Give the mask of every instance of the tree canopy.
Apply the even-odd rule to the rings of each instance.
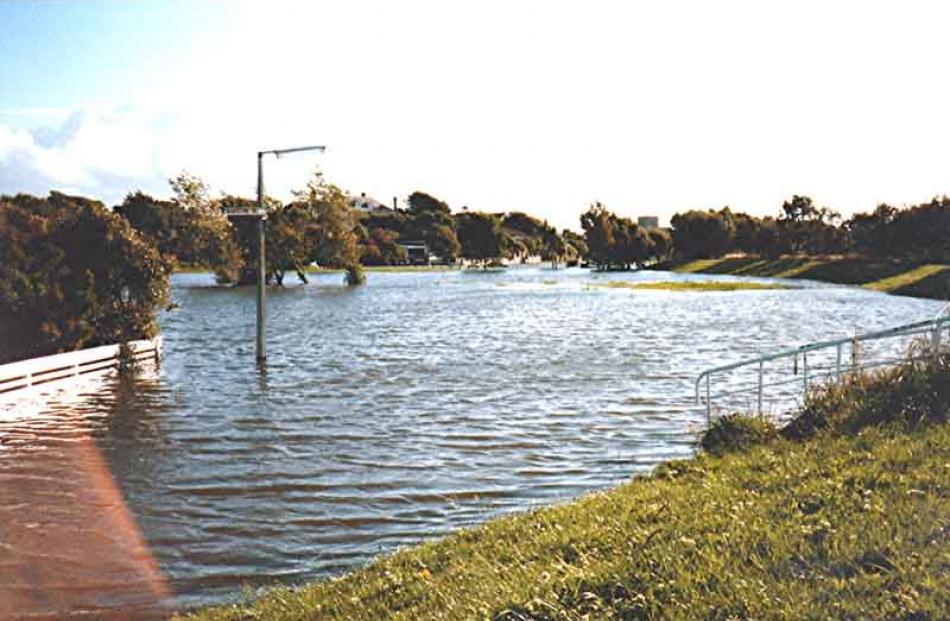
[[[457,215],[458,236],[461,246],[461,252],[463,257],[477,263],[485,265],[504,256],[507,242],[501,226],[501,219],[493,214],[477,212],[467,212]]]
[[[151,337],[157,332],[156,311],[167,300],[170,263],[149,240],[135,231],[128,221],[107,209],[98,201],[51,192],[47,199],[26,195],[0,197],[0,362],[99,345]]]
[[[668,253],[668,245],[663,241],[663,246],[659,249],[654,243],[654,239],[645,228],[627,218],[620,217],[609,211],[603,204],[596,202],[581,217],[581,225],[585,232],[585,239],[588,249],[588,259],[600,269],[629,269],[635,265],[641,267],[651,261],[659,259],[658,250],[662,250],[663,254]]]

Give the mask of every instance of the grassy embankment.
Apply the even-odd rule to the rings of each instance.
[[[762,283],[742,281],[725,282],[721,281],[672,281],[650,282],[610,281],[605,283],[590,283],[592,287],[615,288],[637,290],[701,291],[723,291],[756,290],[787,289],[791,287],[775,283]]]
[[[727,257],[720,259],[707,259],[677,264],[661,266],[661,269],[670,269],[679,272],[804,279],[862,286],[871,289],[902,295],[939,299],[950,299],[950,265],[938,264],[925,264],[903,260],[873,260],[856,257],[784,257],[776,259],[767,259],[756,257]]]
[[[761,419],[733,416],[722,419],[702,438],[706,451],[692,459],[667,463],[651,475],[606,492],[592,494],[570,503],[504,518],[378,560],[358,572],[298,589],[279,588],[248,604],[204,610],[186,618],[190,621],[340,619],[493,619],[497,620],[646,619],[884,619],[925,621],[950,618],[950,425],[946,424],[950,399],[950,356],[945,356],[938,371],[923,363],[891,370],[816,394],[792,424],[779,431]]]

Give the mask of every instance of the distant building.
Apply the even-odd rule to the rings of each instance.
[[[640,216],[637,220],[638,225],[646,229],[654,229],[659,228],[658,217],[656,216]]]
[[[349,195],[350,203],[352,208],[364,213],[377,215],[378,214],[384,214],[393,213],[393,209],[363,192],[358,196]]]
[[[433,257],[430,256],[428,245],[423,241],[401,241],[396,243],[406,251],[408,263],[412,265],[427,265],[431,264]]]

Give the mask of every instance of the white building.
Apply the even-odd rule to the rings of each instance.
[[[393,208],[386,205],[374,198],[368,195],[364,192],[357,196],[349,195],[351,207],[363,213],[370,214],[384,214],[393,213]]]

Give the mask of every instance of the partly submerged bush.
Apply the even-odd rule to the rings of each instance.
[[[774,424],[764,417],[734,413],[715,419],[699,441],[704,450],[715,455],[721,455],[768,442],[778,437],[778,431]]]
[[[821,431],[852,435],[867,426],[893,424],[909,430],[923,425],[947,421],[950,407],[950,353],[945,353],[935,359],[928,355],[912,357],[897,366],[850,378],[839,384],[830,384],[818,387],[809,396],[801,412],[781,431],[784,437],[795,440],[805,439]]]
[[[358,285],[365,284],[366,279],[364,270],[362,265],[358,263],[354,263],[346,266],[345,279],[346,284],[353,286]]]
[[[908,431],[927,424],[947,422],[950,417],[950,352],[935,358],[927,351],[918,348],[910,351],[906,361],[896,366],[850,377],[841,383],[831,383],[816,387],[809,395],[804,406],[794,418],[780,430],[765,418],[736,413],[715,419],[700,440],[701,447],[709,453],[720,455],[771,441],[779,436],[794,441],[803,440],[823,431],[850,436],[869,426],[895,425]]]

